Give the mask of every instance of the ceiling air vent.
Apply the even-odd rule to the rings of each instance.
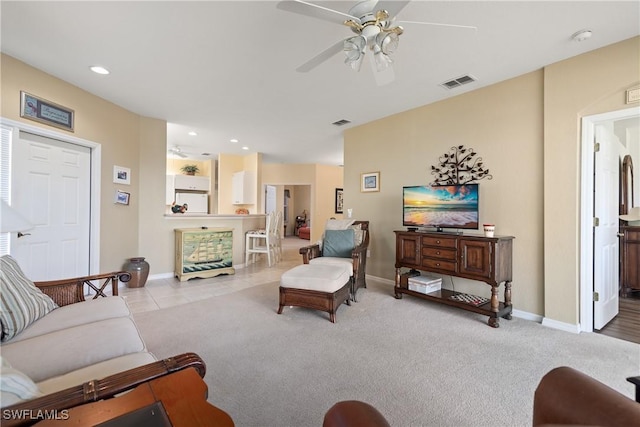
[[[349,122],[351,121],[344,119],[342,119],[332,123],[333,125],[337,126],[341,126],[345,125],[352,122]]]
[[[439,85],[447,89],[453,89],[460,86],[470,83],[474,82],[478,79],[470,75],[465,75],[445,82]]]

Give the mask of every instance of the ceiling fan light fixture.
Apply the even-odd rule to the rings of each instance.
[[[344,41],[344,48],[343,50],[346,56],[345,60],[345,64],[351,67],[355,71],[359,71],[362,63],[366,46],[366,39],[361,35],[349,38]]]
[[[376,52],[374,52],[374,61],[376,66],[376,70],[379,72],[384,70],[388,68],[393,62],[393,61],[390,56],[380,50]]]
[[[399,42],[399,37],[397,33],[393,32],[380,32],[376,37],[375,43],[379,46],[382,53],[386,55],[390,55],[394,53],[397,49]]]

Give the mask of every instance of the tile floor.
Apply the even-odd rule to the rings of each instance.
[[[119,287],[119,295],[125,296],[133,313],[138,313],[160,309],[235,292],[247,288],[280,280],[283,272],[297,265],[302,264],[302,257],[298,251],[300,247],[308,245],[309,241],[294,236],[283,239],[283,259],[271,267],[267,266],[266,255],[258,254],[257,262],[243,268],[237,268],[234,275],[223,275],[212,278],[200,279],[193,279],[183,282],[175,278],[148,280],[144,287],[136,288]]]

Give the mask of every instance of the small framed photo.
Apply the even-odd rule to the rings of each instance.
[[[115,202],[116,204],[120,204],[129,205],[130,197],[130,193],[119,190],[116,191]]]
[[[130,179],[131,169],[123,167],[114,165],[113,178],[113,182],[119,184],[130,185]]]
[[[371,172],[369,173],[365,173],[361,174],[361,192],[376,192],[380,191],[380,172]]]
[[[335,191],[335,213],[338,214],[342,214],[343,212],[343,189],[341,188],[336,188]]]

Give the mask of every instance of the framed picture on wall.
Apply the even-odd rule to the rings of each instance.
[[[338,214],[342,214],[343,212],[343,189],[341,188],[336,188],[335,191],[335,213]]]
[[[130,193],[118,190],[117,189],[115,199],[115,203],[118,204],[129,205],[130,195]]]
[[[127,168],[115,165],[114,164],[113,177],[113,182],[119,184],[130,185],[130,181],[131,169]]]
[[[363,173],[361,176],[361,192],[375,192],[380,191],[380,172],[371,172],[369,173]]]

